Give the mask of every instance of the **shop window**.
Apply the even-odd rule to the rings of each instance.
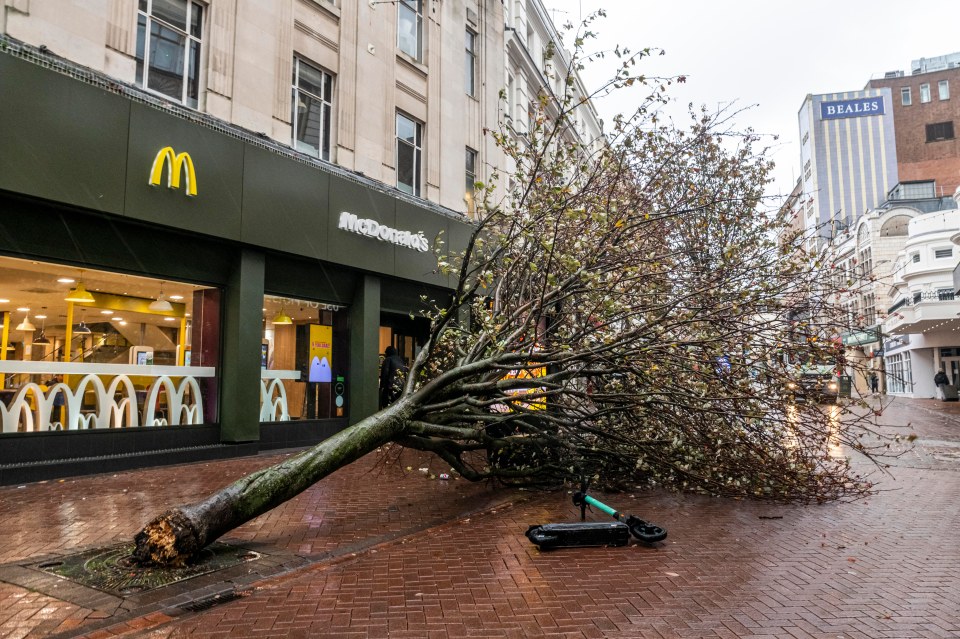
[[[908,352],[889,356],[885,358],[885,366],[888,393],[906,393],[912,391],[912,376],[910,356]]]
[[[292,420],[346,418],[347,323],[346,308],[335,304],[268,295],[264,299],[260,361],[261,373],[261,422],[280,422]]]
[[[421,194],[422,127],[420,123],[398,111],[396,115],[396,135],[397,143],[396,154],[397,188],[404,192],[417,196]]]
[[[399,49],[417,61],[421,60],[422,48],[422,31],[423,27],[422,8],[422,0],[398,0],[397,4],[398,10],[398,36],[397,45]]]
[[[136,57],[136,83],[141,86],[169,97],[192,108],[198,107],[200,81],[201,47],[204,12],[203,7],[198,3],[186,0],[139,0]]]
[[[1,402],[7,407],[2,416],[3,432],[29,432],[172,426],[216,422],[220,357],[220,290],[188,283],[9,258],[0,258],[0,313],[4,327],[0,344]],[[24,419],[23,406],[35,411],[41,393],[53,405],[49,415],[35,412],[32,420]],[[101,378],[103,390],[90,381],[91,374]]]
[[[293,74],[292,125],[293,129],[294,145],[297,150],[330,161],[333,90],[333,75],[298,58],[294,58]]]

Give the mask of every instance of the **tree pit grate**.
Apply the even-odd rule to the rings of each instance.
[[[222,543],[215,543],[207,547],[195,561],[182,567],[172,568],[139,565],[133,561],[131,554],[135,547],[132,542],[119,545],[91,550],[50,560],[34,565],[37,569],[54,574],[85,586],[120,597],[126,597],[140,594],[176,583],[259,559],[262,553]]]

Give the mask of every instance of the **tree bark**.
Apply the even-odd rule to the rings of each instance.
[[[248,475],[201,501],[165,512],[146,525],[135,537],[134,558],[143,565],[180,566],[197,557],[202,549],[222,535],[299,494],[324,477],[356,460],[395,438],[405,430],[414,404],[405,397],[394,405],[347,428],[314,447],[279,464]]]

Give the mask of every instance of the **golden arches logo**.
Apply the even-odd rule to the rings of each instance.
[[[172,147],[168,146],[161,149],[155,157],[151,171],[149,185],[160,186],[161,177],[165,165],[169,164],[170,169],[167,176],[167,184],[168,188],[178,189],[180,186],[181,174],[185,172],[186,178],[186,196],[197,196],[197,190],[195,170],[191,157],[187,152],[175,153]]]

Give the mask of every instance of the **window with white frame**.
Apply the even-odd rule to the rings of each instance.
[[[472,215],[475,211],[475,193],[477,177],[476,171],[477,163],[477,152],[467,146],[465,156],[465,200],[468,212]]]
[[[204,9],[201,4],[187,0],[139,0],[136,52],[136,81],[138,85],[167,96],[192,108],[198,108],[201,64],[201,49]]]
[[[911,365],[909,353],[901,353],[888,356],[885,359],[885,363],[887,387],[888,392],[893,393],[904,393],[912,391],[912,382]]]
[[[398,36],[397,45],[400,50],[416,60],[421,60],[423,19],[422,14],[422,0],[399,0],[397,4],[398,10]]]
[[[296,57],[293,66],[292,126],[293,130],[293,144],[297,150],[325,160],[330,160],[333,78],[331,74]]]
[[[912,103],[911,87],[901,87],[901,100],[903,106],[910,106]]]
[[[476,76],[477,54],[476,49],[477,35],[469,29],[465,30],[465,90],[467,95],[472,96],[476,96]]]
[[[921,103],[927,103],[931,101],[931,97],[930,86],[928,83],[920,84],[920,99]]]
[[[396,137],[397,141],[396,154],[397,188],[404,192],[417,196],[421,194],[422,132],[422,124],[402,113],[396,112]]]
[[[938,82],[938,94],[939,100],[949,100],[949,80],[942,80]]]

